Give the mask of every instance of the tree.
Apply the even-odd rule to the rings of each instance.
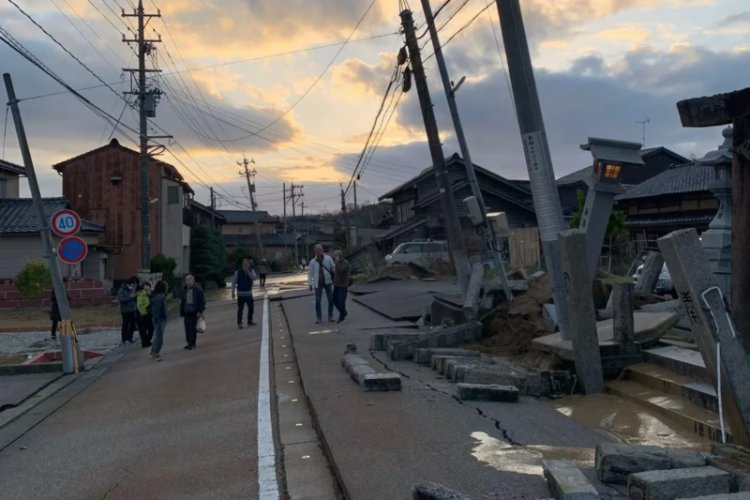
[[[216,230],[204,227],[197,227],[192,229],[191,240],[191,269],[197,281],[203,283],[205,288],[221,287],[225,287],[225,273],[226,251],[222,241],[220,233]]]
[[[175,259],[162,254],[158,254],[151,258],[151,266],[150,271],[153,273],[162,273],[162,278],[167,284],[170,289],[172,289],[174,285],[174,271],[177,267],[177,263]]]
[[[48,268],[45,262],[39,259],[30,259],[25,262],[24,266],[14,280],[15,289],[26,299],[31,299],[41,297],[45,288],[51,284],[51,276]]]
[[[623,238],[627,237],[627,232],[625,228],[625,221],[626,215],[624,211],[618,210],[612,210],[610,214],[605,238],[605,242],[611,241],[618,241]],[[578,205],[578,209],[572,215],[569,224],[569,228],[579,228],[582,219],[586,196],[581,190],[577,190],[576,194]]]

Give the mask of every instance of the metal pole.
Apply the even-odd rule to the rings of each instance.
[[[411,10],[405,9],[400,14],[409,52],[409,56],[418,94],[430,150],[431,157],[441,200],[445,223],[458,281],[462,295],[467,290],[470,272],[470,267],[464,243],[454,197],[439,137],[439,133],[420,52],[419,44],[416,36],[414,23]]]
[[[242,162],[238,162],[238,165],[244,166],[244,175],[247,182],[249,194],[256,232],[256,237],[258,249],[258,254],[257,258],[260,259],[264,258],[263,253],[264,253],[260,231],[260,227],[256,210],[256,205],[254,195],[254,184],[250,178],[256,174],[256,169],[249,170],[248,165],[249,163],[246,157]]]
[[[570,339],[570,321],[562,265],[559,235],[565,228],[539,100],[520,7],[519,0],[496,0],[499,14],[509,71],[526,160],[535,211],[539,227],[543,252],[547,269],[550,274],[552,292],[562,339]]]
[[[214,191],[213,187],[210,187],[210,200],[211,214],[212,228],[216,230],[215,211],[215,200]]]
[[[438,32],[435,26],[434,18],[429,0],[421,0],[435,55],[452,118],[457,138],[465,166],[467,176],[472,192],[478,203],[483,222],[482,226],[487,250],[491,257],[507,299],[512,301],[512,294],[508,282],[502,259],[498,250],[495,234],[487,219],[487,212],[461,121],[458,110],[455,97],[455,90],[451,83],[441,46]]]
[[[53,243],[48,218],[45,212],[41,195],[18,104],[10,74],[5,72],[3,76],[15,126],[32,197],[39,225],[39,230],[45,254],[48,264],[62,322],[67,322],[71,320],[71,312],[61,273],[58,264],[56,250]],[[72,337],[63,332],[61,336],[62,362],[63,372],[67,374],[75,372]]]

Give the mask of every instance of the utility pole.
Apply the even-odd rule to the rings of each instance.
[[[566,340],[570,340],[569,315],[563,271],[560,236],[565,227],[546,134],[520,7],[519,0],[496,0],[498,9],[510,76],[530,182],[533,202],[536,214],[547,271],[550,275],[553,299],[556,310],[561,337]]]
[[[61,321],[61,340],[63,372],[67,374],[77,372],[80,364],[84,360],[78,354],[77,338],[71,320],[71,313],[65,288],[58,264],[56,250],[53,242],[48,219],[44,209],[43,203],[21,116],[10,73],[5,73],[3,76],[10,106],[24,163],[25,171],[28,180],[39,225],[39,229],[53,284],[53,288],[58,305]]]
[[[124,94],[137,95],[139,106],[139,122],[140,154],[139,158],[141,193],[141,273],[150,273],[151,248],[150,227],[149,166],[151,161],[148,149],[149,138],[167,138],[171,136],[148,136],[148,118],[155,116],[157,102],[161,94],[160,89],[153,87],[149,88],[146,73],[162,71],[157,69],[147,69],[145,64],[146,56],[151,54],[155,43],[160,43],[161,39],[146,39],[144,33],[146,24],[152,18],[161,16],[160,12],[153,14],[145,14],[143,6],[143,0],[139,0],[137,8],[131,15],[122,10],[122,17],[136,17],[138,24],[137,38],[127,40],[123,35],[123,43],[136,43],[138,47],[138,69],[123,68],[124,71],[132,74],[137,74],[137,90],[130,90]]]
[[[482,220],[482,225],[487,251],[491,257],[507,299],[512,301],[512,295],[494,231],[487,218],[487,212],[469,149],[460,118],[455,98],[455,94],[463,79],[454,87],[450,79],[448,72],[429,0],[421,0],[436,59],[444,88],[461,152],[464,162],[468,181],[473,195],[477,202]]]
[[[286,183],[283,183],[283,188],[282,192],[283,200],[283,225],[284,243],[284,247],[287,248],[287,224],[286,207],[287,203],[286,192]]]
[[[341,189],[340,193],[341,199],[341,206],[342,214],[344,218],[345,228],[345,243],[348,248],[350,241],[350,236],[351,228],[348,215],[347,213],[345,196],[345,192],[342,184],[340,184]]]
[[[470,268],[461,230],[460,221],[457,213],[455,200],[445,162],[436,121],[423,66],[411,10],[405,9],[400,14],[408,48],[411,67],[415,80],[427,136],[436,179],[440,195],[447,233],[458,281],[462,295],[467,290]]]
[[[251,171],[249,168],[249,163],[256,163],[251,159],[249,162],[245,156],[242,162],[236,162],[239,166],[244,167],[244,171],[240,171],[240,175],[245,177],[247,182],[249,195],[251,203],[251,207],[254,221],[257,243],[258,255],[257,259],[261,259],[264,258],[264,253],[261,234],[260,230],[260,226],[256,209],[256,204],[254,195],[255,191],[255,187],[253,179],[257,172],[254,167]]]
[[[296,210],[296,206],[295,189],[303,187],[304,186],[296,186],[292,182],[290,190],[290,195],[292,210],[292,228],[294,243],[294,248],[295,262],[296,264],[300,262],[298,249],[297,232]]]
[[[213,187],[210,187],[210,202],[211,214],[212,228],[216,230],[215,211],[215,198],[214,191]]]

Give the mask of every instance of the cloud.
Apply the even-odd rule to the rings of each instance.
[[[728,27],[742,24],[746,24],[750,23],[750,11],[742,12],[728,16],[718,23],[718,27]]]

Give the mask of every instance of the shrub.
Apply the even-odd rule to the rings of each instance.
[[[22,296],[27,299],[31,299],[41,297],[45,288],[51,284],[51,276],[46,263],[40,259],[30,259],[25,262],[24,266],[14,280],[15,287]]]
[[[151,273],[162,273],[162,278],[171,288],[174,282],[174,274],[177,264],[176,260],[174,258],[168,257],[162,254],[156,254],[151,260]]]

